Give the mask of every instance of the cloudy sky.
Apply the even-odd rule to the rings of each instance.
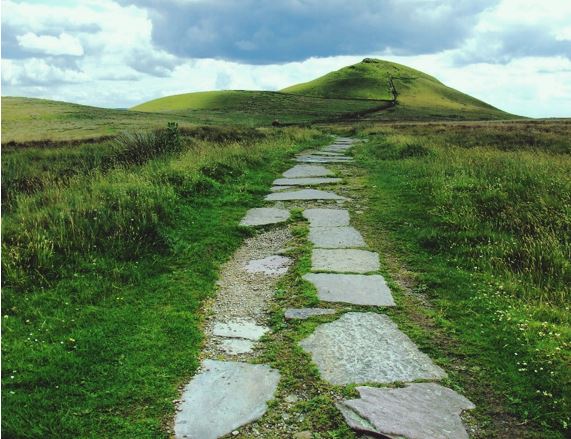
[[[513,113],[536,117],[571,116],[571,0],[176,0],[2,0],[2,95],[41,97],[107,107],[127,107],[154,98],[171,94],[214,89],[257,89],[276,90],[298,82],[305,81],[368,57],[378,57],[412,66],[435,76],[446,84]]]

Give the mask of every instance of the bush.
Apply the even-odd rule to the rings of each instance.
[[[159,129],[147,132],[143,131],[131,132],[126,132],[121,134],[114,140],[117,148],[116,160],[120,163],[133,164],[142,164],[153,158],[166,153],[176,153],[181,151],[183,145],[181,139],[177,123],[171,121],[166,129]]]

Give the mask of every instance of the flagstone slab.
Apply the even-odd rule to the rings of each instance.
[[[328,157],[299,157],[295,159],[295,161],[303,163],[342,163],[351,162],[354,160],[351,158],[347,158],[347,159],[339,157],[338,158]]]
[[[325,177],[330,176],[335,174],[331,171],[323,166],[317,165],[296,165],[283,173],[282,175],[287,178],[293,178],[316,177]]]
[[[236,355],[249,353],[253,351],[254,341],[246,339],[234,338],[229,338],[220,340],[220,348],[225,352],[230,355]]]
[[[340,302],[357,305],[382,306],[395,306],[391,292],[384,279],[381,275],[342,274],[332,273],[308,273],[302,277],[313,284],[316,288],[319,299],[326,302]]]
[[[180,439],[215,439],[230,433],[242,426],[260,418],[267,411],[267,402],[272,399],[276,390],[280,376],[279,372],[266,365],[256,365],[239,362],[228,362],[209,360],[205,360],[202,367],[202,371],[185,387],[175,420],[175,438]]]
[[[265,197],[265,201],[281,201],[304,200],[347,200],[347,197],[340,196],[334,193],[329,191],[325,191],[314,189],[301,189],[301,190],[271,193]]]
[[[312,334],[300,342],[301,347],[311,355],[324,380],[336,385],[375,383],[409,382],[422,379],[440,379],[445,377],[446,373],[432,362],[428,356],[420,351],[412,341],[385,315],[373,313],[360,313],[353,312],[345,314],[335,321],[318,326]]]
[[[284,178],[276,179],[273,183],[273,185],[277,186],[290,185],[288,186],[305,185],[333,184],[343,181],[341,178],[314,177],[313,177],[307,178]]]
[[[310,227],[308,240],[316,247],[321,248],[346,248],[365,247],[366,245],[360,233],[354,228],[350,226],[345,226],[343,227]]]
[[[324,156],[339,157],[339,156],[343,157],[345,155],[341,152],[330,152],[326,150],[320,150],[319,153],[319,155]]]
[[[379,257],[377,253],[364,250],[352,249],[314,249],[312,253],[312,271],[320,271],[344,273],[368,273],[378,271],[380,268]]]
[[[276,208],[253,208],[248,211],[240,223],[243,226],[259,226],[279,223],[287,221],[290,216],[289,210]]]
[[[348,226],[350,218],[348,210],[338,209],[329,209],[315,208],[313,209],[307,209],[303,211],[303,216],[310,221],[310,227],[331,227]]]
[[[262,259],[254,260],[249,261],[245,266],[245,270],[250,273],[258,273],[270,276],[279,276],[285,274],[293,261],[291,258],[277,255],[273,255]]]
[[[270,189],[270,191],[274,192],[288,190],[294,188],[294,186],[272,186]]]
[[[403,388],[386,388],[356,387],[361,399],[347,400],[337,404],[349,426],[360,433],[373,433],[385,435],[389,437],[404,437],[410,439],[468,439],[468,435],[460,417],[461,411],[475,408],[474,404],[463,396],[452,390],[435,383],[412,383]]]
[[[320,308],[300,308],[296,309],[294,308],[290,308],[285,311],[284,315],[285,319],[290,320],[304,320],[315,316],[328,315],[336,314],[336,310],[332,309]]]
[[[220,337],[238,338],[256,341],[260,339],[265,333],[269,331],[269,328],[264,326],[258,325],[255,321],[246,319],[236,319],[228,322],[216,322],[213,327],[213,335]]]

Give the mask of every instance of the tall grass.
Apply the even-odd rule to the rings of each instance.
[[[525,283],[516,289],[519,295],[527,300],[547,302],[561,305],[568,302],[571,282],[571,171],[571,156],[563,154],[554,157],[552,153],[535,150],[507,150],[493,146],[472,146],[469,150],[460,145],[445,144],[432,137],[402,134],[387,134],[373,152],[375,158],[385,160],[423,158],[406,168],[414,177],[410,182],[414,189],[427,197],[428,213],[434,222],[433,227],[427,228],[423,241],[424,247],[446,251],[454,250],[467,261],[477,261],[478,267],[508,276],[516,283]]]
[[[302,141],[316,135],[315,131],[291,128],[274,132],[259,141],[231,140],[225,143],[218,143],[192,138],[181,137],[174,126],[168,129],[145,133],[122,134],[112,145],[106,144],[107,152],[100,155],[88,148],[91,165],[85,165],[86,172],[68,177],[65,182],[49,174],[35,176],[36,166],[24,168],[28,173],[13,168],[17,162],[9,162],[9,182],[37,179],[43,183],[31,191],[18,185],[7,186],[5,193],[11,201],[9,212],[3,217],[2,266],[4,285],[23,290],[46,284],[65,275],[67,267],[76,265],[76,259],[84,259],[101,251],[118,258],[131,259],[150,249],[158,252],[164,245],[159,229],[169,223],[174,208],[182,197],[197,197],[216,190],[221,181],[238,177],[252,166],[261,165],[270,150],[289,147],[292,141]],[[66,150],[46,154],[55,161],[59,153],[68,165],[81,160],[81,154],[72,154]],[[111,161],[115,164],[111,167],[104,164]],[[23,157],[29,157],[30,152],[25,151]]]
[[[571,293],[571,123],[546,121],[490,124],[399,124],[395,126],[368,126],[364,132],[374,133],[356,154],[369,171],[367,192],[374,201],[366,219],[369,226],[381,229],[386,240],[395,244],[397,256],[415,276],[416,285],[430,300],[432,308],[424,311],[414,300],[410,313],[426,312],[445,333],[445,337],[435,337],[438,350],[453,364],[457,360],[465,370],[460,381],[483,412],[490,415],[503,406],[522,423],[530,422],[526,432],[530,438],[560,438],[569,436],[571,393],[570,353],[571,339],[569,304]],[[428,325],[431,335],[434,328]]]

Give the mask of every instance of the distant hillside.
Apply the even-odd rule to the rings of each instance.
[[[137,105],[128,110],[100,108],[50,100],[15,97],[2,97],[2,143],[15,142],[75,140],[112,135],[124,130],[165,126],[168,121],[176,121],[182,126],[213,125],[269,126],[276,119],[282,124],[371,120],[472,120],[513,119],[519,117],[500,110],[484,102],[446,86],[435,78],[422,72],[399,64],[373,59],[366,59],[361,62],[327,74],[314,80],[286,88],[280,92],[239,90],[198,92],[164,97]]]
[[[271,124],[273,120],[278,120],[282,123],[300,123],[334,119],[355,113],[360,113],[387,106],[385,102],[374,100],[346,99],[325,99],[321,97],[296,95],[287,93],[264,91],[229,90],[200,92],[169,96],[149,101],[131,108],[131,110],[146,112],[157,112],[183,115],[197,121],[216,123],[226,123],[231,122],[240,124],[265,125]]]
[[[443,119],[507,119],[516,117],[468,95],[446,86],[435,78],[422,72],[396,63],[368,58],[357,64],[340,69],[308,82],[285,88],[283,92],[306,96],[316,96],[328,98],[348,98],[397,100],[395,107],[387,111],[383,111],[367,116],[374,119]]]
[[[122,110],[101,108],[65,102],[42,99],[18,97],[2,97],[1,101],[2,109],[2,143],[15,142],[46,141],[69,141],[114,135],[123,130],[166,126],[167,122],[176,119],[179,123],[187,125],[184,117],[173,117],[169,115],[133,112]]]

